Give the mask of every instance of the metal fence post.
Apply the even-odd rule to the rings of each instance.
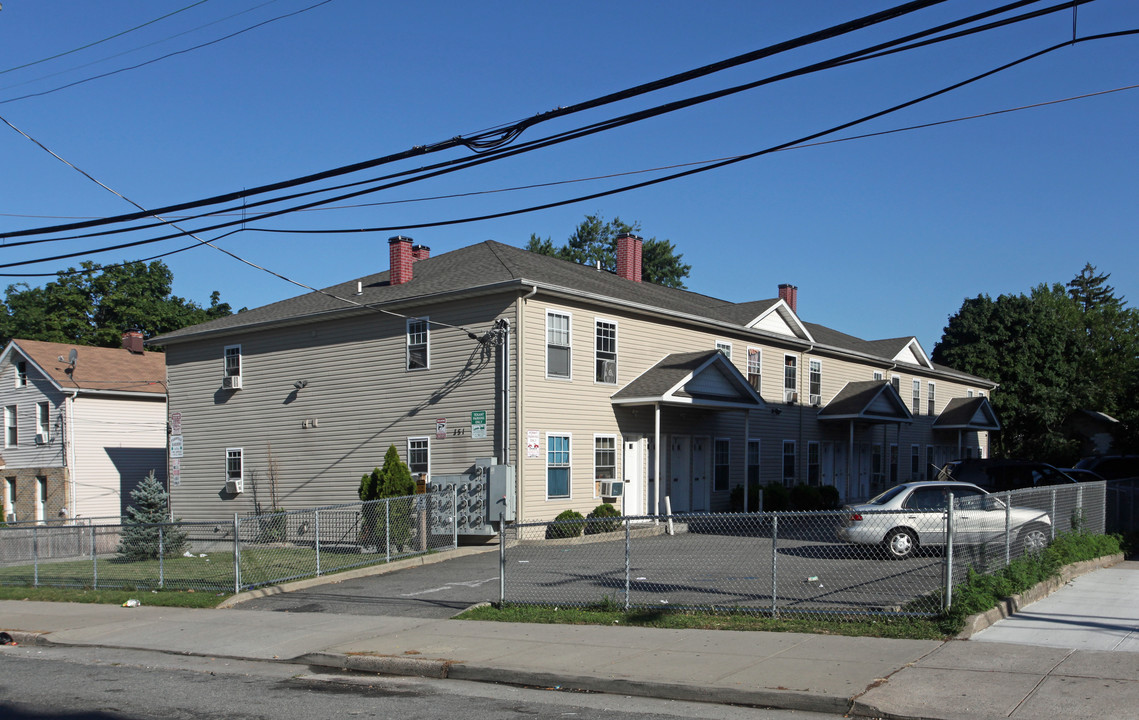
[[[386,561],[390,564],[391,558],[390,527],[390,498],[385,500],[385,545]]]
[[[778,515],[772,514],[772,546],[771,567],[772,601],[771,610],[773,619],[777,614],[777,550],[778,528]]]
[[[954,509],[954,496],[951,491],[948,495],[948,506],[946,516],[945,585],[945,591],[943,601],[943,610],[948,611],[952,604],[953,570],[953,555],[955,524]]]
[[[1005,502],[1005,565],[1008,566],[1011,562],[1011,492],[1006,492],[1004,500]]]
[[[500,543],[499,550],[499,581],[500,599],[499,597],[500,608],[504,606],[505,600],[505,536],[504,513],[500,511],[499,526]],[[457,506],[455,506],[456,526],[457,528]]]
[[[33,566],[34,570],[33,581],[33,586],[38,588],[38,526],[33,524]]]
[[[93,589],[98,589],[98,571],[96,551],[96,533],[94,524],[90,526],[91,534],[91,554],[93,573]]]
[[[457,484],[452,484],[451,491],[452,497],[451,499],[453,539],[453,548],[457,550],[458,544],[458,516],[457,493]],[[504,513],[500,513],[500,536],[504,530],[503,523]]]
[[[158,544],[159,566],[159,576],[158,585],[161,590],[164,586],[164,539],[163,524],[158,524]]]
[[[320,514],[319,510],[314,510],[315,551],[316,557],[316,573],[318,577],[322,574],[321,567],[320,529]]]
[[[631,536],[629,519],[626,515],[624,519],[625,539],[625,601],[624,608],[627,613],[630,608],[630,593],[631,589],[630,574],[630,555],[631,551],[630,540]]]
[[[233,546],[234,550],[233,554],[234,558],[234,577],[235,581],[234,590],[235,594],[239,593],[241,585],[240,564],[240,538],[239,534],[240,528],[240,524],[239,515],[235,512],[233,524],[234,534]]]
[[[1050,525],[1050,540],[1054,540],[1056,533],[1056,488],[1054,485],[1051,489],[1051,512],[1050,516],[1051,520]]]

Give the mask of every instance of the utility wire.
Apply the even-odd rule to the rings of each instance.
[[[30,67],[84,50],[125,35],[163,20],[202,4],[209,0],[198,0],[198,1],[149,21],[106,37],[100,40],[89,43],[79,47],[31,62],[1,70],[0,75],[6,74],[14,71]]]
[[[221,37],[194,46],[170,53],[133,65],[72,82],[52,89],[1,100],[0,105],[6,104],[35,97],[45,96],[66,89],[150,65],[172,57],[192,52],[224,41],[274,22],[304,13],[329,3],[334,0],[320,0],[320,1],[299,10],[277,16]]]
[[[525,129],[550,120],[651,92],[783,52],[842,35],[939,4],[947,0],[914,0],[896,7],[712,64],[568,107],[561,107],[515,123],[510,127]],[[152,213],[167,215],[198,207],[217,204],[319,181],[426,154],[462,146],[474,146],[481,149],[488,145],[494,136],[504,137],[512,132],[507,128],[465,138],[461,136],[425,146],[416,146],[408,150],[280,182],[155,209]],[[7,238],[69,231],[102,225],[135,221],[149,217],[151,213],[133,213],[113,217],[49,227],[27,229],[0,234],[0,238]],[[1039,0],[1019,0],[992,12],[1030,4]],[[1088,2],[1092,0],[1070,0],[1070,2]]]
[[[387,232],[429,227],[436,227],[474,222],[529,213],[630,191],[717,169],[814,140],[898,111],[960,88],[1067,46],[1066,41],[1025,56],[990,70],[932,92],[824,130],[753,152],[708,165],[613,189],[529,207],[470,217],[421,223],[390,226],[334,230],[311,231],[324,234],[368,232]],[[147,244],[182,236],[183,232],[156,238],[152,238],[99,249],[98,251],[108,251]],[[35,260],[0,264],[0,268],[13,267],[85,255],[92,251],[84,251]],[[1079,43],[1126,35],[1139,34],[1139,30],[1128,30],[1080,38]],[[205,228],[211,230],[235,224],[226,223]],[[310,231],[293,229],[290,233],[306,233]],[[285,211],[266,214],[260,217],[275,215]],[[363,194],[371,191],[362,191],[353,195]]]
[[[347,194],[256,216],[250,220],[257,221],[287,213],[310,209],[333,202],[387,189],[471,167],[498,159],[528,152],[672,112],[771,83],[857,61],[861,57],[989,17],[1011,6],[980,13],[794,70],[748,83],[639,111],[516,146],[482,154],[478,157],[456,159],[375,178],[243,204],[241,208],[243,214],[250,208],[377,182],[403,177],[416,176],[411,179],[384,185],[361,192]],[[966,34],[980,32],[1069,8],[1069,1],[1048,8],[934,39],[939,42],[958,38]],[[59,238],[5,243],[8,247],[118,234],[161,226],[154,223]],[[232,207],[192,216],[194,220],[237,209]],[[206,227],[210,230],[231,226],[236,223],[225,223]],[[14,237],[23,233],[12,233],[1,237]],[[1022,0],[1011,5],[1024,5],[1028,0]],[[168,239],[178,235],[170,235],[160,239]],[[1085,3],[1091,0],[1074,0]]]

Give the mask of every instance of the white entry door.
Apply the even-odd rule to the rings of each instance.
[[[690,498],[691,494],[691,473],[690,438],[686,436],[671,436],[670,441],[668,484],[667,493],[670,499],[671,508],[674,513],[689,512],[691,508]]]
[[[709,505],[708,497],[710,485],[709,478],[711,470],[711,442],[709,437],[695,437],[692,442],[692,456],[691,510],[698,512],[707,512]]]
[[[644,443],[643,439],[634,437],[625,437],[623,443],[624,447],[622,464],[624,485],[623,502],[623,514],[627,516],[639,516],[645,513],[643,506],[643,451]]]

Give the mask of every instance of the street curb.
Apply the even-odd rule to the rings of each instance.
[[[447,660],[412,657],[357,654],[312,653],[291,659],[289,663],[300,663],[349,671],[439,679],[450,679],[528,687],[550,688],[565,691],[583,691],[685,701],[784,709],[822,713],[847,713],[851,707],[851,698],[824,696],[804,692],[761,689],[749,690],[707,686],[693,686],[676,683],[637,681],[618,678],[604,678],[485,667]]]
[[[227,609],[249,600],[331,584],[335,584],[343,581],[385,574],[412,567],[434,564],[455,558],[474,554],[487,553],[498,550],[498,544],[489,545],[461,547],[457,549],[423,555],[336,573],[253,589],[233,595],[217,605],[215,609]]]
[[[997,606],[985,612],[966,617],[964,628],[954,637],[958,640],[968,640],[975,634],[989,627],[998,621],[1014,614],[1020,609],[1053,593],[1075,578],[1100,569],[1112,566],[1124,560],[1124,555],[1120,553],[1091,560],[1074,563],[1061,568],[1059,577],[1050,578],[1021,593],[1006,598]]]

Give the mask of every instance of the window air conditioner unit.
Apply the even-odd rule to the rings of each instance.
[[[35,437],[35,445],[44,445],[49,443],[49,436],[45,433],[37,433]]]
[[[242,379],[241,375],[229,375],[223,377],[223,389],[232,390],[238,390],[242,389]]]
[[[798,395],[797,391],[793,390],[784,390],[784,397],[785,403],[790,404],[795,404],[798,400]]]
[[[601,360],[601,369],[602,381],[606,383],[617,383],[616,368],[616,360]]]
[[[16,516],[14,512],[8,512],[6,516],[5,522],[12,523],[16,522]]]
[[[226,492],[230,494],[241,494],[244,490],[244,485],[243,478],[236,479],[226,479]]]
[[[600,495],[604,497],[619,497],[623,495],[624,483],[620,481],[602,481],[600,484]]]
[[[810,404],[815,407],[821,406],[821,395],[810,395]]]

